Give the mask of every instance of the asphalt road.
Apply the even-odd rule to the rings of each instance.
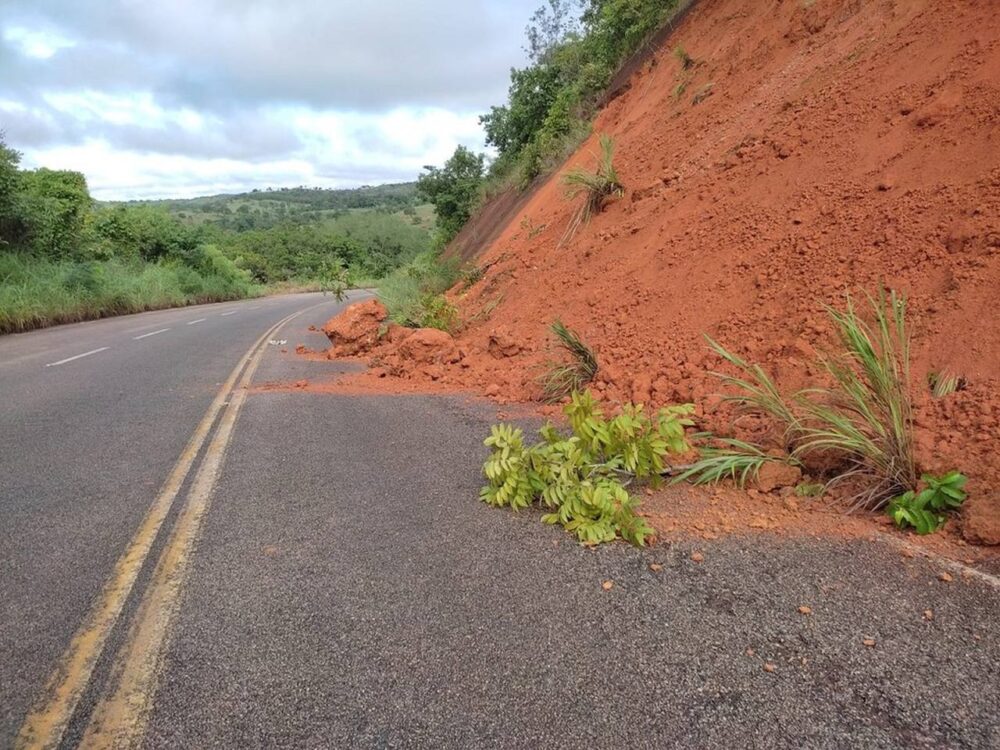
[[[617,544],[586,551],[532,514],[495,511],[477,501],[483,437],[495,416],[487,406],[443,397],[337,396],[305,392],[232,391],[156,539],[62,732],[63,747],[112,745],[102,733],[119,717],[108,698],[133,674],[138,717],[125,744],[161,748],[907,747],[1000,748],[1000,590],[980,578],[940,579],[943,567],[873,541],[735,536],[698,544],[705,560],[692,561],[693,544],[663,545],[644,551]],[[107,581],[226,378],[259,336],[286,315],[325,301],[301,296],[141,315],[0,339],[0,566],[0,746],[12,746],[30,708],[45,703],[47,681],[90,611],[108,592]],[[300,358],[265,343],[253,383],[323,377],[335,366]],[[323,338],[306,330],[336,311],[329,300],[288,323],[276,337],[318,347]],[[186,561],[176,574],[159,574],[176,557]],[[190,548],[178,530],[195,523]],[[98,353],[53,366],[46,365],[99,349]],[[201,499],[204,514],[186,511]],[[202,467],[219,460],[218,474]]]

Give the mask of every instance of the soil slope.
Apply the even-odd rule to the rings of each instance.
[[[596,120],[593,136],[568,163],[593,167],[599,133],[611,134],[617,146],[615,163],[627,193],[567,241],[563,237],[575,208],[555,174],[475,262],[487,269],[481,281],[451,293],[465,323],[456,338],[461,363],[407,366],[390,343],[382,346],[377,360],[385,387],[397,378],[478,389],[506,401],[538,399],[537,367],[551,356],[548,324],[558,316],[596,349],[602,365],[595,388],[603,399],[662,403],[691,400],[707,409],[716,403],[718,360],[705,347],[704,333],[771,371],[783,386],[800,387],[815,373],[814,356],[832,343],[824,305],[843,305],[844,296],[892,288],[908,295],[921,460],[926,471],[958,466],[972,478],[965,527],[969,539],[1000,541],[1000,317],[996,306],[1000,285],[1000,19],[994,2],[820,0],[816,3],[703,0]],[[924,386],[928,373],[943,371],[965,377],[967,389],[931,403]],[[680,45],[695,61],[686,71],[673,52]]]

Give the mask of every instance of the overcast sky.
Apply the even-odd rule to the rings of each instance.
[[[478,115],[505,100],[510,67],[524,64],[524,28],[538,0],[0,0],[0,126],[9,145],[23,153],[23,166],[74,169],[84,173],[97,198],[180,197],[274,186],[349,186],[414,179],[424,164],[441,164],[459,143],[482,149]]]

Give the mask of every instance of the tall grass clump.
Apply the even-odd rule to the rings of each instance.
[[[568,355],[568,361],[550,361],[546,366],[546,372],[537,380],[541,386],[544,399],[549,402],[556,402],[575,392],[580,391],[595,378],[599,366],[596,356],[590,347],[573,331],[565,326],[559,319],[552,323],[550,329],[555,337],[558,348]]]
[[[17,332],[50,325],[184,305],[244,298],[260,293],[260,288],[250,283],[245,275],[216,250],[209,247],[202,250],[202,265],[198,268],[171,262],[152,263],[137,261],[53,260],[15,253],[0,253],[0,333]]]
[[[603,133],[600,137],[601,152],[595,171],[589,171],[579,167],[570,170],[563,178],[567,197],[571,200],[583,195],[584,201],[572,218],[564,238],[564,242],[572,238],[580,226],[588,222],[596,214],[601,212],[606,202],[613,197],[620,197],[624,190],[614,166],[614,140]]]
[[[912,403],[910,395],[909,340],[905,324],[905,299],[893,292],[869,298],[871,321],[862,320],[849,296],[844,310],[826,308],[837,332],[840,350],[821,359],[828,382],[784,396],[760,367],[750,364],[711,341],[713,349],[742,373],[738,376],[718,375],[737,392],[727,397],[740,411],[768,415],[782,428],[781,438],[792,462],[803,463],[815,458],[832,467],[830,484],[851,480],[860,488],[849,501],[850,509],[878,509],[902,493],[917,490],[918,478],[914,456]],[[720,477],[720,467],[726,462],[751,469],[741,476],[744,480],[767,460],[775,460],[755,446],[729,441],[720,448],[713,449],[681,477],[710,482]]]

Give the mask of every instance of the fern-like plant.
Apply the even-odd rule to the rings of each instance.
[[[601,152],[596,170],[591,171],[578,167],[571,170],[564,175],[563,182],[566,187],[566,196],[572,200],[583,194],[584,200],[580,207],[574,214],[563,238],[564,243],[573,237],[580,226],[588,222],[596,214],[601,212],[609,199],[623,195],[624,189],[620,181],[613,163],[614,155],[614,140],[604,133],[600,137]]]
[[[556,339],[557,346],[568,356],[568,361],[551,361],[546,364],[546,372],[537,380],[542,388],[544,399],[549,402],[558,402],[573,392],[581,389],[591,382],[596,375],[599,366],[596,356],[590,347],[574,332],[557,319],[552,324],[550,328]]]
[[[493,450],[483,467],[488,483],[481,491],[481,499],[489,505],[521,509],[537,501],[548,510],[542,519],[545,523],[561,524],[584,544],[598,544],[620,537],[638,546],[644,545],[652,530],[636,512],[639,502],[629,494],[627,487],[637,479],[657,480],[664,470],[667,454],[689,451],[685,429],[693,424],[688,417],[694,409],[690,404],[665,408],[652,417],[646,415],[642,406],[625,405],[621,413],[608,420],[589,392],[574,392],[564,410],[572,429],[569,435],[562,434],[550,424],[540,429],[541,442],[526,447],[521,429],[508,425],[495,425],[485,443]]]

